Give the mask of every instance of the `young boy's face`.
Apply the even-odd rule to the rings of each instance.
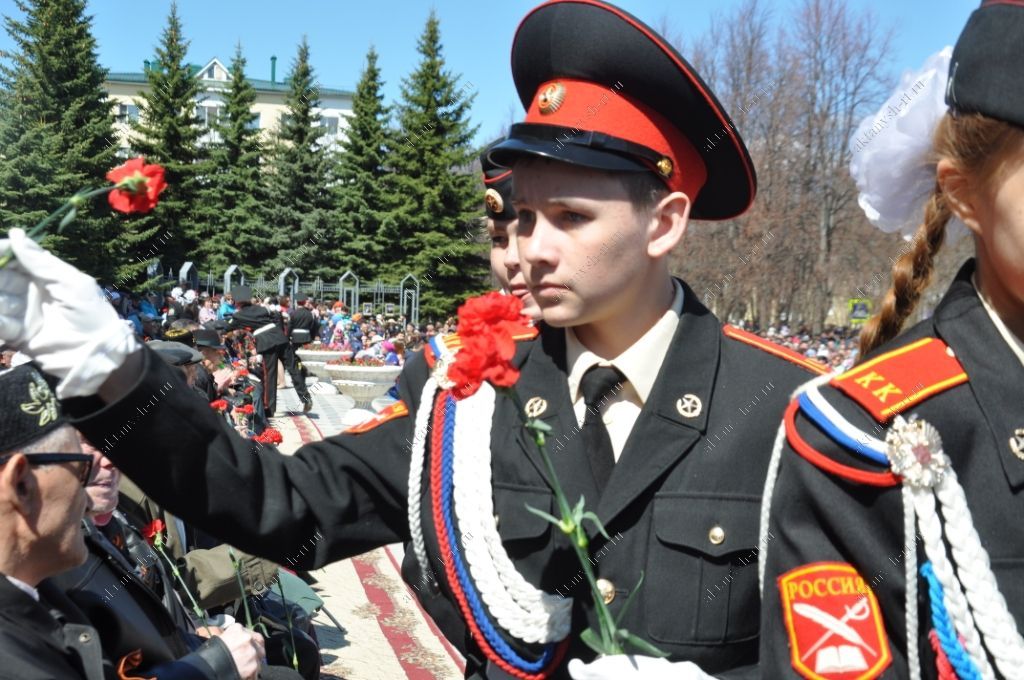
[[[637,215],[621,180],[612,174],[562,163],[528,158],[516,163],[514,178],[514,203],[518,213],[517,238],[519,260],[527,284],[547,323],[557,327],[577,326],[616,318],[629,318],[630,307],[644,294],[653,261],[647,252],[649,219]]]

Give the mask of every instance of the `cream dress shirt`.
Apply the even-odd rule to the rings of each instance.
[[[1023,366],[1024,364],[1024,344],[1005,324],[978,289],[976,277],[972,275],[972,282],[985,309],[1000,334],[1009,347],[1014,353]]]
[[[569,390],[578,424],[581,428],[587,413],[580,382],[585,372],[594,365],[614,365],[627,379],[621,390],[613,391],[602,409],[603,419],[609,434],[616,462],[619,457],[644,404],[649,396],[675,333],[683,310],[684,292],[679,282],[673,279],[675,294],[672,305],[646,333],[618,356],[611,359],[601,357],[587,349],[578,339],[572,328],[566,329],[566,353]]]

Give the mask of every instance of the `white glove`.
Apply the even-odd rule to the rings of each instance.
[[[122,365],[127,357],[140,346],[131,328],[121,321],[93,278],[47,252],[26,235],[21,228],[10,229],[9,239],[0,239],[0,253],[11,248],[16,258],[0,271],[0,341],[30,356],[46,372],[60,379],[56,392],[59,398],[93,395],[113,371]]]
[[[711,676],[707,675],[696,665],[691,662],[671,662],[663,658],[627,655],[614,655],[599,658],[586,665],[578,659],[571,659],[568,665],[569,673],[574,680],[627,680],[631,678],[646,680],[714,680]]]

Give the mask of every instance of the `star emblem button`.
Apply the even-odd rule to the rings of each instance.
[[[702,408],[702,403],[699,397],[691,393],[689,393],[677,400],[676,406],[679,413],[686,418],[694,418],[700,415]]]

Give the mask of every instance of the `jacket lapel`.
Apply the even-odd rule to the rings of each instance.
[[[601,498],[597,513],[604,524],[610,525],[618,515],[677,463],[699,439],[706,428],[719,361],[721,330],[718,320],[700,303],[692,290],[684,283],[684,309],[677,329],[651,392],[633,428]],[[700,401],[700,413],[690,418],[682,413],[693,409],[682,408],[684,399],[691,406],[694,397]]]

